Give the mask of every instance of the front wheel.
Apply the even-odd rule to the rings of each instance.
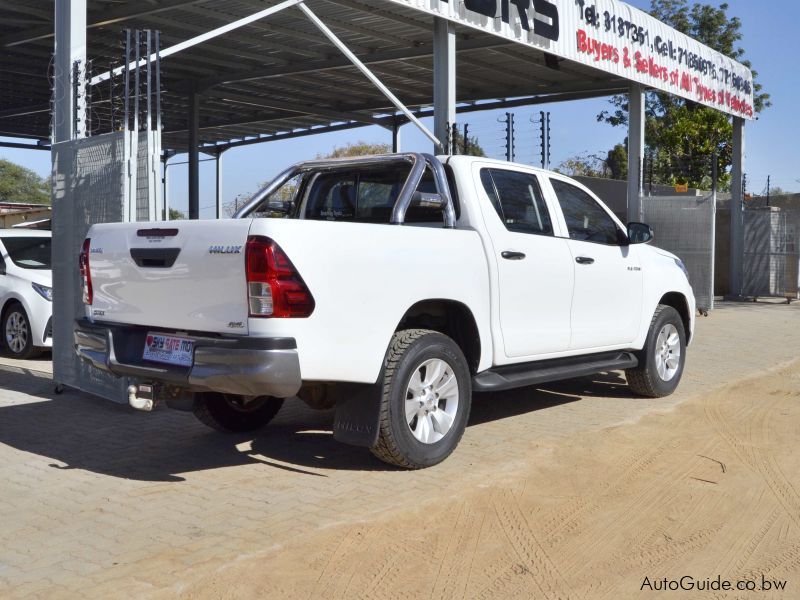
[[[219,393],[208,392],[196,394],[193,410],[194,416],[206,425],[219,431],[239,433],[258,430],[270,422],[279,411],[283,403],[283,399],[266,396],[251,399],[233,395]]]
[[[467,361],[457,344],[447,336],[430,330],[412,329],[397,332],[393,337],[385,363],[381,403],[379,436],[376,445],[371,449],[374,455],[387,463],[410,469],[424,468],[441,462],[453,452],[464,433],[470,410],[471,396],[471,377]]]
[[[32,357],[37,353],[33,343],[33,337],[30,323],[25,310],[21,304],[15,302],[8,307],[2,320],[3,346],[7,354],[16,359],[27,359]]]
[[[639,363],[638,368],[626,370],[626,376],[630,389],[640,395],[653,398],[668,396],[676,390],[683,373],[686,356],[686,335],[682,319],[675,309],[666,305],[659,305],[656,310],[652,319],[645,346],[638,355]]]

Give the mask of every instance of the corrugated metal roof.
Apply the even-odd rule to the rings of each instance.
[[[193,87],[201,90],[200,137],[202,144],[222,144],[263,136],[292,136],[334,124],[340,128],[374,121],[380,115],[395,114],[392,105],[317,30],[297,9],[291,8],[163,60],[163,147],[177,149],[186,148],[188,94]],[[405,104],[416,109],[432,105],[432,17],[406,7],[382,0],[308,0],[308,4]],[[627,88],[627,80],[569,61],[547,62],[543,52],[483,32],[457,26],[457,94],[459,103],[547,94],[609,93]],[[3,32],[0,36],[0,135],[48,140],[50,131],[51,67],[53,19],[53,0],[27,0],[23,3],[0,1]],[[164,0],[148,2],[88,0],[88,57],[95,75],[123,61],[122,32],[124,28],[161,30],[163,48],[276,4],[271,0]],[[111,85],[107,82],[92,89],[91,125],[94,132],[110,130],[112,113],[118,120],[121,107],[110,104]]]

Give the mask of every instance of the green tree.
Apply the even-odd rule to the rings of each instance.
[[[186,220],[186,214],[179,210],[174,208],[169,208],[169,220]]]
[[[353,157],[380,154],[386,154],[391,153],[391,146],[387,144],[380,144],[370,143],[362,141],[350,143],[342,147],[336,147],[330,152],[324,155],[318,154],[316,159],[327,159]]]
[[[732,118],[718,111],[664,92],[648,92],[647,97],[645,137],[648,157],[652,162],[647,168],[654,182],[667,184],[686,183],[693,187],[709,187],[711,182],[712,168],[711,156],[716,153],[718,160],[719,185],[723,189],[730,184],[728,170],[732,163]],[[750,67],[750,62],[744,59],[745,51],[738,45],[742,38],[740,18],[728,18],[728,4],[724,3],[718,7],[701,3],[690,4],[688,0],[651,0],[651,14],[661,21],[714,49]],[[598,115],[598,121],[608,123],[613,126],[628,125],[628,96],[616,96],[610,100],[613,108]],[[758,72],[754,71],[754,108],[757,113],[771,106],[770,97],[756,80]]]
[[[604,156],[584,152],[567,159],[559,165],[556,171],[569,176],[580,176],[611,179],[627,179],[627,151],[624,144],[618,144]]]
[[[47,179],[41,177],[31,170],[5,159],[0,159],[0,201],[43,204],[50,204],[50,187]]]
[[[454,154],[482,157],[487,157],[476,136],[471,135],[467,135],[466,142],[466,152],[465,149],[465,139],[463,133],[456,128],[453,141],[454,147]]]
[[[570,176],[578,176],[602,178],[605,177],[605,168],[602,160],[595,156],[587,153],[583,153],[568,158],[559,165],[555,170],[560,173]]]

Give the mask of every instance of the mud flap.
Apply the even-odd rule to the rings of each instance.
[[[382,394],[380,384],[337,384],[336,389],[337,401],[333,432],[335,440],[347,444],[364,447],[372,447],[377,443],[378,437]]]

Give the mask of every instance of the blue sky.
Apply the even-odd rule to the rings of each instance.
[[[800,192],[800,151],[797,144],[800,131],[800,113],[798,109],[800,89],[793,49],[797,24],[800,20],[800,4],[795,0],[728,0],[730,15],[742,18],[744,38],[741,43],[759,76],[758,80],[772,96],[773,106],[760,115],[758,121],[748,123],[746,137],[746,169],[750,190],[757,193],[765,188],[768,174],[772,176],[772,186]],[[223,154],[223,201],[229,201],[239,194],[255,191],[259,183],[268,180],[287,165],[356,141],[391,143],[391,134],[386,130],[373,126],[346,131],[233,149]],[[552,149],[552,165],[557,165],[566,158],[582,153],[602,153],[625,138],[625,131],[596,122],[596,114],[609,105],[605,99],[554,104],[514,110],[517,136],[517,162],[538,163],[538,134],[528,119],[540,110],[551,111]],[[500,158],[503,152],[502,127],[497,121],[502,111],[488,111],[460,116],[460,122],[467,122],[489,154]],[[0,156],[22,164],[43,175],[50,173],[49,152],[0,148]],[[214,195],[214,162],[201,162],[201,217],[213,217]],[[186,166],[177,164],[169,168],[171,206],[186,211]],[[429,141],[410,124],[401,129],[402,150],[431,151]],[[629,0],[629,4],[647,10],[650,0]],[[185,162],[185,156],[177,156],[172,162]]]

